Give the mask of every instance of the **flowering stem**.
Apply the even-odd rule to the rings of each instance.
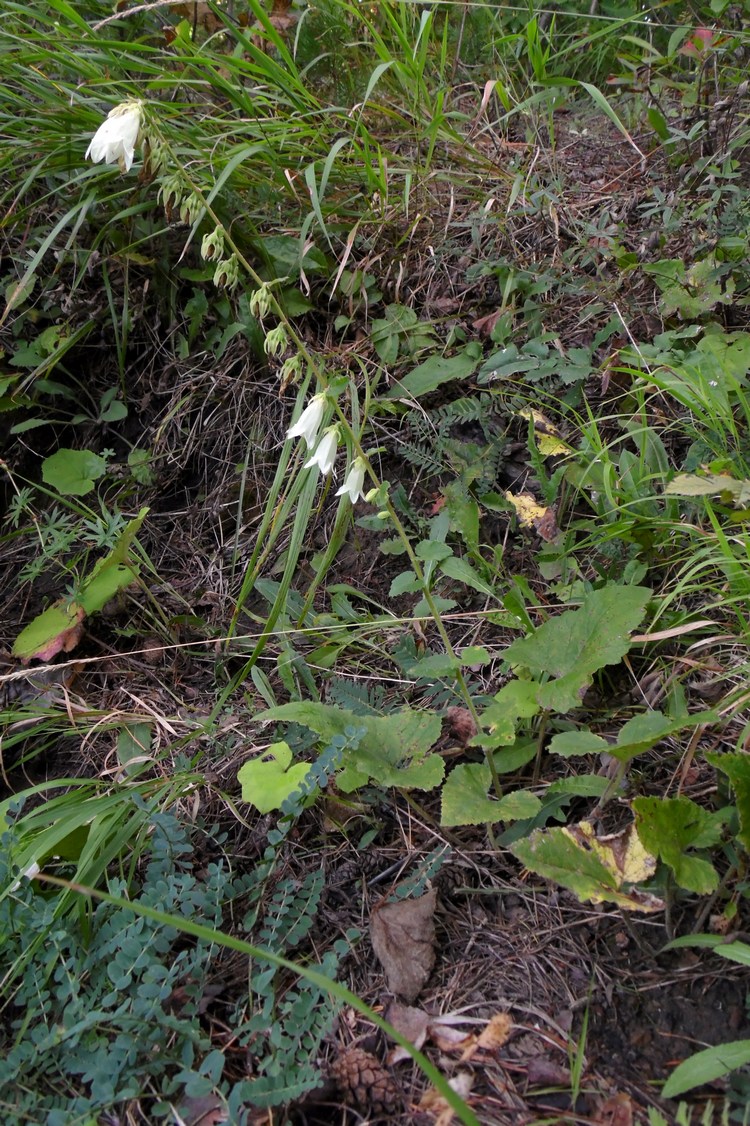
[[[175,164],[190,190],[201,202],[206,214],[216,226],[222,230],[225,242],[255,285],[261,287],[265,284],[240,249],[231,234],[207,200],[205,194],[188,173],[179,163],[168,140],[160,135],[160,140],[169,152]],[[272,290],[268,290],[270,308],[277,317],[286,327],[290,340],[307,363],[321,386],[325,387],[326,383],[318,363],[288,319],[280,303]]]
[[[425,579],[421,564],[412,547],[410,538],[389,498],[386,498],[385,506],[397,534],[403,545],[447,654],[455,660],[459,660]],[[180,166],[168,141],[162,139],[165,147],[170,153],[190,189],[201,202],[206,214],[216,226],[223,231],[225,242],[247,274],[258,287],[263,286],[263,281],[234,241],[231,232],[227,230],[201,190],[185,169]],[[325,388],[326,383],[319,364],[289,320],[273,291],[267,290],[270,308],[287,330],[289,338],[308,365],[319,385]],[[381,483],[341,407],[336,401],[335,409],[347,438],[358,456],[362,458],[368,474],[377,489]],[[481,726],[478,712],[467,686],[463,672],[459,666],[456,673],[456,683],[462,698],[478,730]],[[485,749],[485,756],[496,795],[500,798],[503,791],[491,752]],[[368,389],[366,408],[369,403],[369,387]]]

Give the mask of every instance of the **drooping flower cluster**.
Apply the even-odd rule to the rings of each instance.
[[[324,393],[318,393],[312,397],[297,421],[287,430],[287,438],[303,438],[308,448],[313,451],[308,461],[305,462],[305,468],[317,467],[325,476],[333,471],[339,439],[339,428],[337,424],[327,428],[319,439],[319,429],[325,413],[327,397]],[[337,496],[348,495],[353,505],[362,497],[366,470],[365,461],[358,456],[353,462],[343,484],[336,492]]]
[[[94,135],[85,154],[86,159],[91,159],[95,164],[104,161],[109,164],[117,163],[123,173],[130,170],[134,161],[135,150],[141,130],[143,102],[137,100],[131,100],[114,107]]]

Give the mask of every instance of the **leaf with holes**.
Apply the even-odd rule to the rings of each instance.
[[[263,815],[279,809],[287,799],[297,790],[311,768],[308,763],[292,764],[292,752],[287,743],[282,741],[273,744],[261,755],[245,763],[240,769],[237,776],[242,788],[242,799],[252,805]]]

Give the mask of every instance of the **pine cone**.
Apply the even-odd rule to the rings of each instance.
[[[352,1047],[343,1052],[329,1067],[330,1076],[336,1084],[344,1101],[358,1109],[381,1115],[393,1114],[400,1106],[402,1102],[401,1092],[393,1077],[376,1057],[360,1048]]]

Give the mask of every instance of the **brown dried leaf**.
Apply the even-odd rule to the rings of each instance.
[[[430,1088],[424,1094],[418,1105],[420,1109],[435,1115],[434,1126],[450,1126],[454,1117],[454,1112],[443,1096],[434,1088]],[[467,1100],[470,1094],[473,1083],[473,1076],[468,1072],[459,1072],[449,1080],[449,1085],[462,1099]]]
[[[499,309],[491,313],[477,319],[472,323],[472,327],[477,331],[479,335],[489,338],[498,321],[503,315],[503,309]]]
[[[570,1085],[570,1072],[566,1068],[547,1058],[539,1056],[530,1059],[527,1066],[527,1083],[529,1087],[566,1086]]]
[[[600,1126],[632,1126],[633,1120],[633,1106],[630,1096],[625,1093],[618,1093],[606,1100],[599,1109],[594,1120]]]
[[[179,1107],[180,1118],[186,1126],[222,1126],[229,1122],[228,1112],[220,1099],[213,1095],[190,1098],[186,1096],[182,1101]]]
[[[382,903],[373,910],[370,925],[370,935],[374,953],[384,969],[389,990],[410,1002],[414,1001],[429,978],[435,961],[435,932],[433,919],[436,903],[436,890],[432,888],[420,898],[391,903]]]
[[[385,1015],[386,1020],[418,1049],[422,1047],[426,1039],[431,1016],[421,1009],[405,1005],[394,999],[388,1006]],[[409,1058],[409,1054],[405,1048],[398,1045],[389,1053],[388,1062],[391,1066],[404,1059]]]
[[[513,1026],[512,1018],[509,1013],[499,1013],[493,1016],[479,1035],[477,1045],[479,1049],[487,1051],[495,1051],[504,1046],[507,1041]]]
[[[488,1052],[495,1051],[504,1045],[507,1040],[513,1025],[511,1016],[505,1012],[495,1015],[486,1025],[480,1034],[468,1036],[462,1046],[462,1054],[459,1062],[467,1062],[480,1052]]]
[[[434,1044],[443,1052],[464,1052],[475,1044],[477,1037],[473,1034],[467,1034],[456,1028],[436,1024],[430,1026],[430,1037]]]
[[[209,34],[213,34],[223,28],[224,24],[220,17],[216,15],[209,5],[205,0],[197,0],[197,2],[189,2],[173,5],[173,11],[187,20],[195,27],[199,27]]]

